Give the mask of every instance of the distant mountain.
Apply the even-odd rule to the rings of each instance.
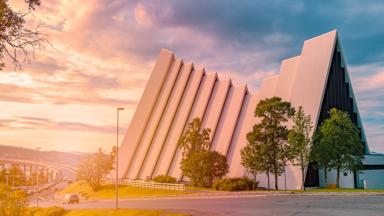
[[[0,145],[0,158],[19,159],[30,160],[34,160],[38,159],[44,162],[52,162],[70,166],[75,168],[80,161],[86,156],[88,155],[87,153],[73,152],[48,151],[37,151],[33,149],[12,146]]]

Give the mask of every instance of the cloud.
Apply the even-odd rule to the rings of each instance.
[[[229,61],[234,56],[230,53],[236,53],[239,58],[248,56],[252,53],[258,54],[275,53],[267,56],[268,61],[262,62],[237,62],[234,66],[239,74],[257,70],[279,70],[277,65],[282,59],[298,54],[303,40],[335,28],[339,29],[351,63],[369,61],[382,51],[384,46],[380,43],[382,32],[379,28],[374,28],[364,23],[375,23],[380,22],[382,15],[378,9],[384,7],[380,1],[371,1],[363,6],[357,1],[317,2],[295,1],[288,4],[283,0],[261,1],[244,1],[240,4],[235,1],[180,1],[170,0],[148,1],[112,1],[94,0],[92,1],[52,1],[43,4],[43,8],[38,11],[36,19],[48,26],[56,26],[49,28],[49,34],[55,46],[59,44],[68,51],[75,52],[100,58],[106,61],[116,60],[138,65],[152,63],[160,48],[167,48],[174,51],[184,57],[193,59],[198,62],[208,62],[207,67],[213,70],[223,70],[214,64],[222,59]],[[364,11],[371,11],[363,17],[354,15],[364,13]],[[253,70],[243,70],[249,68],[253,66]],[[149,73],[143,70],[139,73]],[[146,65],[145,69],[151,69]]]
[[[79,104],[96,105],[119,106],[124,105],[122,106],[131,107],[137,105],[137,100],[131,100],[117,99],[103,96],[91,90],[93,89],[81,88],[84,90],[79,92],[73,90],[74,86],[64,87],[58,87],[53,85],[45,87],[33,88],[35,87],[26,87],[20,86],[16,84],[8,84],[0,83],[0,101],[23,103],[27,103],[36,104],[40,103],[43,104]],[[62,82],[61,85],[65,86],[65,83]],[[68,85],[72,85],[69,82]]]
[[[54,121],[53,119],[32,117],[28,116],[18,116],[13,118],[7,119],[0,119],[0,128],[3,130],[49,130],[72,131],[96,132],[105,133],[115,133],[117,128],[113,125],[103,125],[103,126],[84,123],[80,122],[62,121]],[[121,131],[125,131],[124,127]]]
[[[90,106],[112,106],[123,104],[134,108],[149,76],[160,49],[165,48],[173,51],[187,62],[193,61],[197,67],[204,67],[210,72],[218,72],[224,76],[231,76],[237,84],[247,82],[251,90],[257,90],[263,77],[278,74],[282,60],[299,54],[304,40],[338,28],[342,46],[349,67],[357,100],[368,135],[374,134],[373,145],[378,147],[384,138],[377,131],[384,122],[383,111],[384,91],[382,87],[384,83],[384,45],[383,41],[384,29],[376,27],[384,25],[383,2],[376,0],[362,3],[356,0],[324,1],[301,1],[288,2],[281,0],[262,1],[258,0],[232,1],[213,0],[209,1],[149,0],[116,1],[100,0],[82,1],[78,0],[66,1],[53,0],[45,2],[28,21],[29,25],[41,23],[46,26],[43,30],[47,35],[53,46],[36,53],[37,58],[30,64],[24,66],[23,71],[16,71],[11,67],[0,73],[0,101],[6,102],[59,104],[64,105],[82,104]],[[19,0],[15,3],[25,4]],[[74,128],[82,126],[70,125]]]
[[[384,148],[381,144],[384,139],[384,133],[382,132],[384,128],[384,93],[383,89],[384,83],[384,65],[380,62],[373,63],[375,64],[370,63],[358,65],[353,65],[349,67],[350,75],[360,112],[370,148],[375,151],[380,152],[384,152]]]

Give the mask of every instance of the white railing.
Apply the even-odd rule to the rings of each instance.
[[[170,183],[160,183],[151,181],[135,180],[126,179],[122,179],[118,181],[120,185],[129,185],[139,187],[148,188],[159,189],[168,190],[183,191],[185,190],[185,186],[184,184]],[[105,181],[104,180],[104,184],[113,184],[115,183],[115,179],[109,179]]]

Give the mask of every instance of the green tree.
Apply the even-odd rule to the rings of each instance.
[[[248,144],[242,149],[241,150],[241,163],[253,177],[253,190],[255,190],[256,182],[258,173],[264,172],[268,173],[267,178],[268,176],[268,190],[269,188],[269,176],[270,166],[264,166],[262,165],[267,165],[267,163],[265,163],[265,154],[262,152],[261,145],[256,144],[254,138],[253,140],[252,133],[247,136],[247,138]]]
[[[44,168],[40,168],[38,172],[38,183],[40,184],[44,184],[48,182],[48,176],[46,170]]]
[[[209,151],[210,143],[210,129],[201,127],[201,122],[199,118],[196,118],[192,120],[192,122],[188,123],[187,128],[185,132],[180,139],[178,143],[183,152],[183,158],[181,164],[181,168],[184,175],[190,178],[192,183],[196,186],[211,187],[213,182],[216,178],[220,178],[228,173],[228,165],[225,156],[215,151]]]
[[[7,182],[6,181],[6,177],[7,173],[6,169],[2,169],[1,171],[0,169],[0,184],[3,183]]]
[[[24,185],[24,178],[23,173],[19,165],[14,164],[9,168],[8,173],[9,178],[8,181],[9,181],[8,183],[13,186],[17,186]]]
[[[350,118],[348,113],[347,113],[334,108],[330,110],[330,118],[325,121],[322,127],[323,139],[328,139],[329,141],[325,143],[330,143],[334,153],[330,165],[331,168],[336,169],[337,175],[336,186],[339,187],[340,177],[340,171],[350,172],[354,172],[356,167],[362,166],[362,161],[364,154],[364,148],[362,144],[359,136],[359,132],[357,128],[353,123]]]
[[[313,138],[313,144],[310,155],[310,161],[314,162],[317,167],[322,169],[324,174],[324,184],[326,188],[328,184],[327,182],[328,176],[328,171],[330,171],[330,167],[329,166],[332,159],[333,150],[328,147],[331,145],[325,142],[327,141],[322,139],[323,135],[321,132],[317,131]]]
[[[364,155],[364,147],[361,142],[358,130],[351,120],[348,113],[333,108],[329,111],[330,116],[320,127],[315,137],[312,155],[313,160],[318,162],[324,170],[325,186],[327,186],[327,171],[333,169],[337,171],[336,186],[340,187],[340,172],[343,171],[350,172],[348,171],[355,172],[362,164],[362,159]]]
[[[14,11],[9,5],[7,0],[0,0],[0,70],[6,66],[3,60],[5,56],[9,58],[16,67],[21,67],[20,58],[23,60],[28,62],[33,57],[35,49],[41,48],[44,44],[48,42],[39,31],[37,27],[35,29],[31,29],[27,27],[25,19],[27,15],[31,14],[35,9],[41,5],[41,0],[25,0],[28,7],[27,12]]]
[[[178,146],[182,149],[183,153],[183,157],[187,157],[189,153],[190,154],[198,152],[207,151],[208,151],[210,146],[210,134],[211,130],[207,128],[203,129],[201,127],[201,120],[198,118],[194,118],[191,122],[187,124],[187,128],[185,132],[178,142]]]
[[[261,100],[256,107],[255,116],[259,118],[260,122],[254,125],[253,129],[248,136],[252,137],[255,143],[260,144],[260,153],[263,154],[264,160],[262,166],[266,168],[265,170],[269,180],[269,173],[275,174],[275,189],[278,189],[278,176],[283,173],[287,157],[287,140],[289,131],[285,123],[294,115],[295,111],[289,102],[282,101],[280,97],[273,97],[263,100]]]
[[[310,147],[311,139],[310,135],[312,128],[312,124],[310,115],[305,115],[303,108],[302,109],[301,105],[296,113],[293,117],[293,126],[288,135],[289,151],[289,158],[293,165],[300,166],[301,172],[301,178],[302,182],[301,187],[303,191],[304,188],[304,171],[306,166],[308,165],[310,153]]]
[[[88,156],[83,160],[80,162],[77,168],[77,179],[80,180],[85,180],[91,187],[94,191],[98,190],[101,187],[103,178],[105,178],[106,175],[110,173],[110,172],[113,168],[114,157],[110,155],[106,154],[105,154],[100,148],[98,152]]]
[[[196,152],[189,155],[183,160],[181,164],[181,168],[186,176],[190,178],[192,183],[196,188],[196,186],[207,187],[212,187],[214,180],[220,178],[224,176],[228,173],[229,169],[225,156],[221,154],[216,151],[202,151],[200,152]]]
[[[10,186],[4,184],[0,184],[0,215],[3,216],[21,216],[25,215],[27,208],[27,202],[28,204],[27,196],[25,192],[20,190],[12,190]]]
[[[247,134],[247,138],[248,144],[246,145],[251,145],[253,149],[253,151],[248,153],[254,153],[255,155],[248,157],[253,157],[257,160],[259,168],[260,166],[260,171],[265,173],[267,177],[267,185],[268,191],[270,188],[270,176],[272,168],[272,164],[270,163],[271,153],[268,149],[268,145],[265,144],[268,140],[266,136],[263,135],[263,125],[259,124],[255,124],[253,127],[252,131]]]

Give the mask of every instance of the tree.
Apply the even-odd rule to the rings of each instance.
[[[304,171],[306,166],[308,165],[310,153],[310,144],[311,140],[310,133],[312,129],[312,124],[310,115],[305,115],[303,108],[302,109],[301,105],[296,113],[293,117],[293,126],[288,135],[289,151],[289,157],[292,164],[296,166],[300,166],[301,170],[301,177],[302,183],[301,188],[304,189]]]
[[[48,182],[48,177],[47,173],[44,168],[42,168],[38,170],[38,183],[40,184],[44,184]]]
[[[19,186],[24,184],[24,176],[22,171],[19,165],[14,164],[9,168],[8,173],[8,183],[13,186]]]
[[[275,176],[275,189],[278,189],[278,176],[283,173],[286,161],[287,153],[287,146],[286,144],[289,130],[285,124],[294,114],[295,110],[291,106],[289,102],[282,101],[280,97],[272,97],[272,98],[261,100],[256,107],[255,116],[261,120],[260,123],[255,124],[252,130],[248,136],[253,137],[255,143],[260,144],[260,153],[263,155],[264,159],[262,166],[266,168],[265,170],[269,180],[269,173],[273,173]]]
[[[228,165],[225,156],[215,151],[209,151],[210,143],[210,129],[206,128],[205,129],[201,128],[201,122],[199,118],[196,118],[192,120],[192,122],[188,123],[187,128],[185,132],[180,139],[178,143],[183,152],[183,158],[181,164],[181,168],[184,175],[190,178],[192,182],[195,186],[212,187],[213,182],[216,178],[220,178],[228,173]]]
[[[20,190],[12,190],[10,186],[0,183],[0,215],[5,216],[20,216],[25,215],[27,208],[28,201],[27,196],[25,192]]]
[[[324,122],[320,127],[315,137],[312,155],[313,160],[318,161],[323,167],[326,186],[327,186],[327,170],[336,169],[337,175],[336,182],[336,186],[339,187],[340,177],[340,171],[350,172],[348,171],[355,172],[362,163],[362,159],[364,155],[364,148],[360,139],[358,130],[351,120],[348,113],[333,108],[329,111],[330,117],[324,121]]]
[[[362,159],[364,155],[364,149],[360,139],[358,130],[351,120],[348,113],[332,108],[329,113],[331,118],[325,120],[324,124],[321,127],[321,133],[323,133],[323,138],[325,142],[331,145],[330,148],[333,149],[332,159],[330,163],[330,167],[336,169],[337,175],[336,186],[339,187],[340,177],[340,172],[343,171],[347,172],[349,171],[354,172],[356,166],[360,166],[362,163]]]
[[[0,70],[6,66],[3,59],[6,56],[11,59],[11,60],[16,67],[21,67],[20,58],[23,58],[23,61],[30,61],[30,59],[34,57],[34,53],[35,49],[41,48],[44,44],[48,42],[43,36],[41,32],[38,31],[38,27],[35,29],[30,29],[26,27],[25,17],[30,14],[38,7],[41,5],[41,0],[25,0],[28,7],[28,12],[24,13],[18,11],[14,11],[9,5],[7,0],[0,0],[0,66]]]
[[[327,141],[322,139],[323,136],[322,133],[318,131],[314,136],[313,139],[313,144],[310,155],[310,161],[314,162],[319,168],[323,169],[324,177],[324,184],[326,188],[328,184],[327,182],[328,172],[329,171],[330,171],[329,165],[332,159],[333,150],[328,147],[331,145],[325,142]]]
[[[210,134],[211,130],[207,128],[203,129],[201,127],[201,120],[198,118],[194,118],[191,122],[187,124],[187,128],[185,132],[178,142],[178,146],[182,149],[184,158],[188,156],[188,154],[190,154],[203,151],[208,151],[210,146]]]
[[[268,176],[268,190],[269,188],[269,166],[267,167],[263,166],[265,164],[265,157],[263,151],[262,153],[261,145],[257,145],[254,140],[252,136],[252,132],[247,137],[247,141],[248,141],[247,145],[242,149],[241,150],[241,163],[253,177],[254,182],[253,186],[253,190],[255,190],[255,186],[257,178],[257,174],[263,172],[264,172],[268,173],[267,178]]]
[[[100,148],[98,152],[88,156],[83,160],[79,163],[77,170],[77,179],[86,181],[91,187],[94,191],[98,190],[101,186],[102,180],[113,168],[114,157],[110,155],[105,154]]]
[[[225,156],[221,154],[216,151],[202,151],[200,152],[196,152],[191,154],[182,161],[181,168],[183,171],[185,176],[190,177],[191,181],[194,186],[208,187],[212,187],[213,183],[215,179],[220,178],[224,176],[228,173],[229,169]]]
[[[6,181],[6,177],[7,173],[6,169],[2,169],[1,171],[0,169],[0,184],[3,183],[7,182]]]

